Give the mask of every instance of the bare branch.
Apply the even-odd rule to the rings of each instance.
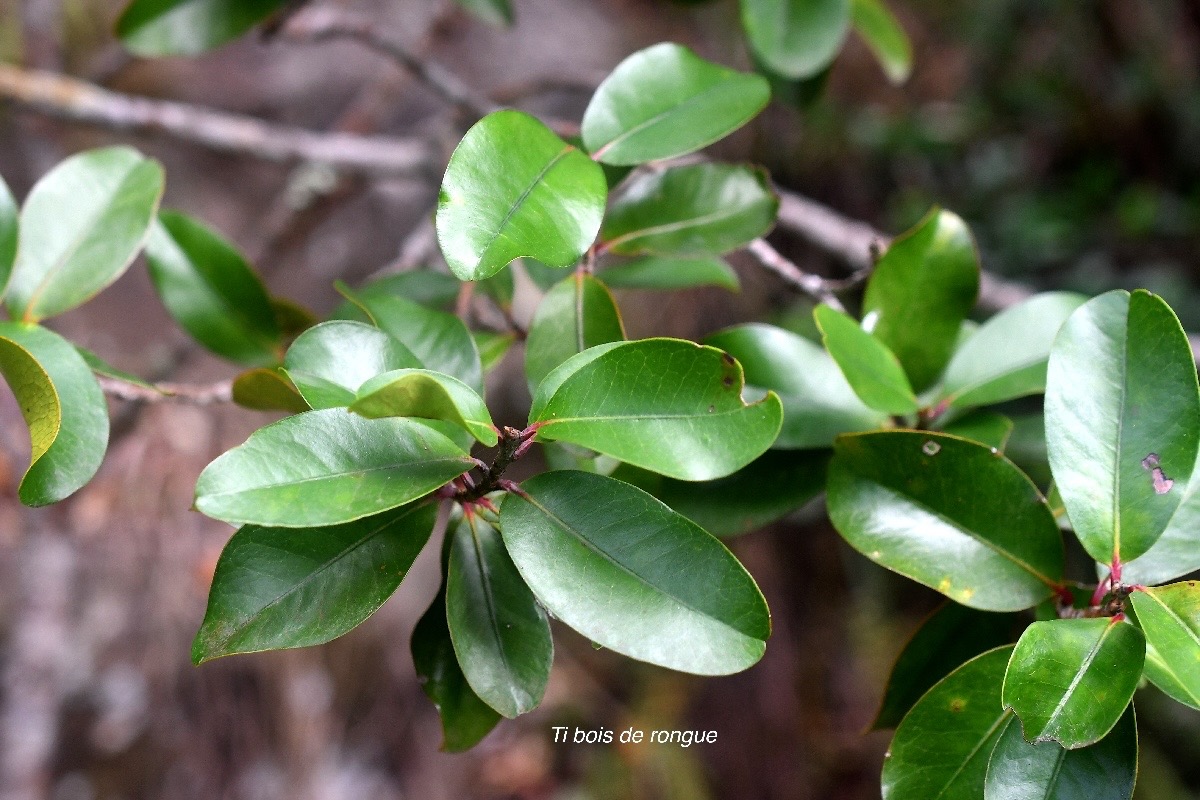
[[[223,381],[211,384],[201,384],[159,383],[150,388],[105,376],[96,376],[103,391],[110,397],[133,402],[154,403],[171,401],[203,406],[232,403],[232,381]]]
[[[845,310],[824,279],[803,271],[795,264],[783,256],[770,244],[765,239],[759,238],[749,243],[746,248],[763,266],[780,277],[790,286],[809,296],[816,301],[830,306],[840,311]]]

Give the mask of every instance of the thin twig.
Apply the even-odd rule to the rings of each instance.
[[[187,384],[166,382],[155,384],[151,387],[142,386],[106,376],[96,376],[102,389],[108,396],[127,401],[149,403],[169,402],[173,401],[202,406],[232,403],[232,381],[222,381],[210,384]]]
[[[765,239],[759,238],[749,243],[746,248],[758,261],[761,265],[781,278],[790,286],[807,295],[819,303],[823,303],[841,311],[845,309],[823,278],[804,272],[795,264],[783,256],[770,244]]]

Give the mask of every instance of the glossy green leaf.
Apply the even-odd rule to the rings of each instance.
[[[28,427],[31,443],[31,463],[21,482],[18,493],[20,501],[29,506],[44,506],[63,500],[85,485],[97,472],[107,449],[109,426],[107,403],[90,367],[71,344],[48,329],[26,323],[0,322],[0,371],[16,399]]]
[[[1200,404],[1195,365],[1188,340],[1173,312],[1161,299],[1143,290],[1131,294],[1118,290],[1099,296],[1078,309],[1062,327],[1050,355],[1045,400],[1046,438],[1051,468],[1077,535],[1087,552],[1099,562],[1130,561],[1147,552],[1169,524],[1182,499],[1197,457],[1197,431],[1200,427]]]
[[[1152,585],[1165,583],[1200,570],[1200,480],[1191,480],[1178,508],[1160,537],[1145,554],[1123,565],[1122,579],[1124,583]]]
[[[489,331],[472,331],[471,334],[474,340],[481,359],[481,366],[485,375],[498,366],[518,339],[516,333],[501,333]]]
[[[454,532],[450,553],[446,587],[447,620],[458,661],[473,691],[489,705],[510,719],[533,710],[541,702],[549,677],[553,656],[553,644],[548,619],[514,565],[498,532],[490,525],[474,517],[467,517]]]
[[[378,294],[399,297],[434,310],[451,311],[463,284],[452,275],[427,269],[419,269],[385,276],[364,285],[355,291],[355,295],[362,296]],[[368,317],[352,302],[338,309],[333,318],[369,321]],[[354,313],[359,315],[348,316]]]
[[[0,175],[0,300],[4,297],[15,260],[18,248],[19,212],[17,204],[7,184]]]
[[[164,395],[169,393],[131,373],[118,369],[107,362],[96,353],[80,346],[76,345],[75,349],[95,375],[113,379],[144,389]]]
[[[886,755],[882,775],[882,800],[979,800],[982,796],[989,757],[1012,714],[1001,705],[1001,686],[1011,649],[1010,645],[989,651],[972,659],[941,680],[920,699],[900,724]]]
[[[743,166],[706,163],[672,168],[646,174],[632,181],[611,206],[600,236],[611,252],[627,255],[652,254],[668,256],[703,256],[723,253],[740,247],[769,231],[774,223],[779,203],[763,171]]]
[[[292,413],[308,411],[310,407],[282,368],[255,368],[239,374],[234,380],[232,387],[232,398],[235,403],[246,408],[263,411],[284,411]]]
[[[1042,293],[1001,312],[984,323],[957,348],[946,370],[940,395],[942,403],[955,408],[965,408],[999,403],[1022,396],[1041,393],[1045,387],[1047,361],[1054,338],[1062,325],[1072,312],[1086,301],[1085,296],[1065,292]]]
[[[437,512],[434,503],[401,508],[345,524],[305,529],[246,526],[236,531],[219,558],[210,592],[207,613],[192,646],[192,662],[199,664],[222,656],[322,644],[346,633],[365,621],[393,594],[430,536]]]
[[[239,37],[283,7],[288,0],[132,0],[116,23],[116,34],[131,52],[144,57],[176,55],[194,55],[219,46]]]
[[[758,75],[738,72],[700,58],[687,48],[673,43],[660,43],[629,56],[599,85],[582,119],[582,141],[598,162],[616,165],[633,165],[680,156],[700,149],[727,136],[758,114],[770,100],[769,83]]]
[[[422,683],[422,690],[436,706],[440,715],[443,733],[442,751],[461,752],[471,748],[492,730],[502,717],[475,694],[467,682],[455,655],[447,624],[447,617],[443,592],[439,592],[430,607],[418,622],[412,634],[411,649],[415,670]]]
[[[320,318],[309,308],[299,303],[283,297],[271,297],[270,302],[276,326],[285,342],[289,343],[302,333],[320,322]]]
[[[531,394],[551,371],[571,357],[591,347],[607,343],[623,341],[625,337],[622,321],[614,299],[605,285],[591,276],[576,273],[554,286],[543,298],[531,322],[526,342],[525,369]]]
[[[509,26],[513,24],[515,18],[510,0],[457,0],[458,4],[480,19],[490,24],[498,26]]]
[[[591,348],[565,362],[539,384],[529,419],[539,427],[539,439],[571,442],[660,474],[684,480],[712,480],[732,473],[759,457],[774,442],[782,421],[782,409],[778,397],[772,393],[749,406],[742,401],[743,374],[735,360],[718,350],[674,339],[648,339]]]
[[[1015,615],[982,612],[947,601],[924,620],[900,653],[889,676],[879,710],[871,727],[876,730],[896,727],[908,712],[932,686],[969,660],[982,653],[1012,642]]]
[[[1050,595],[1063,572],[1063,549],[1060,532],[1041,494],[1021,471],[991,448],[944,434],[915,431],[892,431],[839,436],[829,471],[826,499],[831,521],[849,543],[873,561],[935,589],[961,604],[982,610],[1013,611],[1032,607]]]
[[[830,447],[838,434],[879,429],[887,423],[887,415],[870,408],[859,399],[833,359],[821,346],[791,332],[765,324],[747,324],[723,330],[706,338],[704,343],[726,351],[743,365],[747,385],[777,392],[781,399],[784,412],[783,426],[773,447],[791,449]]]
[[[897,357],[878,339],[845,314],[825,305],[821,305],[814,309],[814,317],[820,331],[826,348],[859,398],[869,407],[893,415],[914,414],[919,406],[911,385]]]
[[[911,42],[897,19],[881,0],[851,0],[853,24],[879,62],[889,80],[894,84],[903,84],[911,74],[913,57]]]
[[[729,264],[719,257],[677,258],[650,256],[604,269],[599,278],[611,288],[657,290],[669,291],[706,286],[716,286],[734,292],[739,291],[740,283],[737,274]]]
[[[903,366],[915,390],[920,393],[933,384],[949,361],[959,336],[960,326],[975,304],[979,285],[979,260],[973,239],[965,223],[951,212],[934,208],[916,227],[895,240],[880,260],[866,288],[863,310],[863,325],[893,351]]]
[[[510,494],[501,508],[501,527],[505,544],[520,573],[539,601],[558,619],[600,645],[633,658],[684,672],[711,675],[735,673],[751,666],[762,657],[771,628],[767,604],[747,571],[719,541],[645,492],[614,479],[585,472],[547,472],[521,484],[529,499]]]
[[[498,440],[498,433],[483,399],[469,387],[452,377],[422,369],[400,369],[381,374],[363,383],[349,410],[368,418],[401,417],[413,417],[444,420],[461,426],[485,446],[495,446]]]
[[[162,166],[127,147],[113,147],[83,152],[63,161],[35,185],[26,200],[20,216],[20,242],[8,288],[7,304],[12,317],[34,322],[66,311],[85,302],[123,274],[145,242],[163,190],[164,180]]]
[[[286,527],[311,527],[352,521],[404,505],[431,492],[471,468],[474,464],[458,445],[430,425],[404,418],[370,420],[337,408],[294,415],[254,432],[246,442],[215,459],[201,474],[196,485],[196,508],[205,514],[228,522]]]
[[[943,432],[986,445],[1003,452],[1014,427],[1013,421],[1005,415],[986,410],[978,410],[957,419],[941,428]]]
[[[838,54],[849,30],[851,19],[851,0],[741,0],[742,21],[751,47],[758,59],[774,72],[789,78],[807,78],[820,73]]]
[[[1054,741],[1071,750],[1098,742],[1112,729],[1126,709],[1142,674],[1145,652],[1145,639],[1137,627],[1119,618],[1079,618],[1034,622],[1023,634],[1014,651],[1004,680],[1003,699],[1005,707],[1013,709],[1021,721],[1025,740],[1032,743]]]
[[[452,155],[443,181],[436,217],[438,241],[450,270],[462,280],[479,280],[493,275],[515,259],[526,255],[551,266],[564,267],[574,264],[592,245],[603,218],[608,188],[601,168],[576,148],[568,144],[538,120],[520,111],[504,110],[490,114],[471,128]]]
[[[161,211],[146,244],[147,265],[159,296],[170,314],[194,339],[219,356],[244,364],[260,366],[278,363],[282,350],[282,337],[271,301],[261,281],[234,246],[209,228],[180,213]]]
[[[1131,704],[1110,733],[1094,745],[1070,751],[1053,742],[1030,744],[1024,740],[1019,722],[1011,718],[991,754],[985,783],[984,800],[1128,800],[1132,799],[1138,768],[1138,738],[1134,710]]]
[[[1171,696],[1194,708],[1200,708],[1200,582],[1189,581],[1161,587],[1141,588],[1133,592],[1130,596],[1139,624],[1147,639],[1147,658],[1145,669],[1147,677]]]
[[[291,381],[313,409],[344,407],[354,403],[360,387],[370,379],[389,371],[401,369],[418,369],[423,366],[416,356],[398,340],[382,330],[362,323],[338,320],[320,324],[301,334],[287,351],[284,365]]]

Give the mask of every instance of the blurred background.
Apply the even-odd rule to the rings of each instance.
[[[206,463],[271,418],[248,410],[115,401],[111,450],[98,477],[75,497],[50,509],[22,509],[15,492],[28,456],[28,439],[15,401],[0,388],[0,797],[4,800],[455,798],[874,799],[889,733],[866,733],[894,656],[938,597],[852,554],[816,508],[730,543],[758,580],[773,610],[774,632],[764,661],[744,674],[715,680],[682,676],[605,653],[560,626],[551,687],[539,711],[501,726],[469,754],[441,754],[439,720],[414,677],[407,638],[437,586],[436,548],[428,548],[391,602],[358,630],[322,648],[224,659],[197,669],[187,659],[215,562],[232,529],[189,510],[195,478]],[[1200,3],[1195,0],[895,0],[889,3],[915,44],[915,72],[901,88],[889,84],[863,43],[853,35],[822,86],[777,86],[778,100],[757,121],[715,150],[718,157],[763,163],[779,183],[894,235],[938,202],[970,222],[989,270],[1035,288],[1150,288],[1166,297],[1191,331],[1200,328]],[[217,153],[161,135],[126,134],[57,119],[0,100],[0,171],[19,197],[62,157],[89,147],[128,141],[167,165],[166,205],[202,218],[239,244],[278,293],[326,313],[338,303],[333,280],[358,281],[395,261],[430,217],[443,164],[431,164],[428,177],[343,176],[319,166],[277,164],[244,155]],[[120,92],[194,103],[315,130],[421,136],[452,146],[462,133],[452,109],[392,63],[352,42],[315,43],[250,36],[203,57],[135,60],[111,36],[119,0],[0,0],[0,61],[72,75]],[[385,34],[451,69],[482,93],[559,119],[579,119],[593,86],[628,53],[661,40],[678,40],[717,62],[749,66],[732,0],[679,4],[650,0],[515,0],[517,24],[508,30],[486,27],[446,0],[314,0],[368,15]],[[230,378],[235,370],[192,347],[159,306],[144,270],[136,266],[120,282],[53,326],[123,369],[158,379],[201,382]],[[735,257],[743,290],[618,295],[630,334],[698,337],[733,322],[762,318],[803,330],[809,309],[763,271]],[[1138,695],[1143,750],[1139,798],[1200,798],[1200,716],[1147,689]],[[717,743],[690,747],[555,745],[550,726],[716,730]],[[520,424],[527,398],[518,348],[489,379],[500,422]],[[771,240],[806,270],[838,277],[847,267],[782,231]]]

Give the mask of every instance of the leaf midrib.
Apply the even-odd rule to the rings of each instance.
[[[307,483],[349,477],[358,477],[374,472],[401,469],[408,466],[427,465],[434,465],[459,461],[464,464],[471,463],[463,456],[453,456],[419,461],[413,461],[376,467],[365,468],[352,471],[328,473],[311,477],[245,487],[236,490],[209,492],[202,496],[210,498],[238,495],[260,490],[299,485]]]
[[[519,686],[520,683],[508,659],[506,646],[500,631],[499,616],[495,605],[490,572],[482,551],[481,543],[475,527],[475,523],[472,518],[469,522],[470,534],[478,568],[480,582],[482,587],[492,636],[504,670],[508,677],[510,686]],[[510,691],[513,700],[519,711],[523,703],[514,693]]]
[[[505,216],[490,235],[485,245],[479,249],[480,254],[476,264],[476,268],[480,264],[512,220],[532,194],[560,161],[577,148],[567,144],[563,149],[544,165],[539,172],[513,203],[508,210]]]
[[[983,747],[990,739],[1000,725],[1008,721],[1013,713],[1011,709],[1005,709],[993,724],[969,752],[933,800],[940,800]]]
[[[1046,731],[1055,723],[1073,697],[1079,685],[1087,673],[1103,645],[1118,623],[1110,622],[1084,659],[1081,665],[1072,679],[1059,702],[1039,732],[1038,741],[1042,741]]]
[[[661,122],[674,114],[682,112],[709,94],[729,88],[728,84],[716,83],[678,103],[672,105],[615,137],[610,141],[594,152],[593,157],[598,160],[606,153],[648,128]],[[736,80],[738,76],[723,76],[721,80]]]
[[[1192,641],[1196,648],[1200,650],[1200,635],[1195,631],[1170,607],[1164,603],[1151,592],[1147,591],[1142,593],[1159,605],[1184,631]],[[1196,703],[1200,705],[1200,697],[1197,697],[1191,686],[1179,678],[1172,665],[1167,663],[1166,659],[1162,659],[1163,664],[1179,684]]]
[[[606,244],[609,249],[613,250],[632,241],[687,229],[691,227],[698,227],[732,218],[747,212],[750,206],[720,210],[687,219],[639,229],[622,235],[610,240]]]

